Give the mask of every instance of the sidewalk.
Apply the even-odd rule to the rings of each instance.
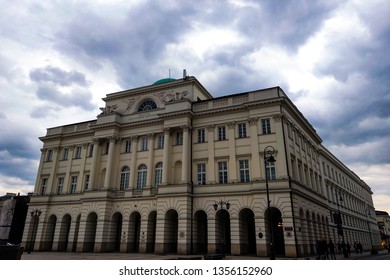
[[[22,256],[21,260],[178,260],[203,259],[203,255],[160,255],[156,254],[134,253],[86,253],[64,252],[32,252],[30,255],[25,252]],[[250,256],[244,256],[228,255],[222,260],[267,260],[270,259],[266,257]],[[352,253],[349,258],[345,259],[342,254],[336,254],[336,260],[354,260],[364,258],[370,255],[370,251],[366,251],[361,254]],[[316,260],[316,256],[312,256],[308,257],[294,258],[277,257],[276,260]],[[387,250],[381,250],[378,254],[388,254]]]

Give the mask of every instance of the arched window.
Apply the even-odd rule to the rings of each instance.
[[[148,101],[145,101],[139,106],[138,111],[140,112],[156,109],[157,107],[156,103],[150,100],[146,100]]]
[[[124,166],[121,171],[120,186],[120,190],[123,190],[128,188],[129,187],[130,169],[128,166]]]
[[[137,185],[137,189],[143,189],[146,185],[147,173],[147,169],[146,165],[142,164],[138,167]]]
[[[160,162],[156,164],[155,169],[155,180],[154,185],[156,188],[161,184],[162,180],[163,164]]]

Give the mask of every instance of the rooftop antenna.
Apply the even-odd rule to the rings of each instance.
[[[186,79],[187,78],[187,74],[186,69],[183,69],[183,79]]]
[[[170,68],[169,71],[169,78],[171,78]]]

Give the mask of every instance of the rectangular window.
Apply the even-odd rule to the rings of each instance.
[[[87,190],[88,190],[89,186],[90,175],[88,174],[86,175],[85,176],[85,180],[84,189]]]
[[[77,183],[77,176],[72,176],[71,179],[71,185],[70,192],[71,194],[75,194],[76,193]]]
[[[40,195],[45,195],[47,187],[48,180],[47,178],[43,178],[42,181],[41,189],[40,191]]]
[[[126,153],[130,153],[131,151],[131,140],[126,140],[125,143],[124,152]]]
[[[157,187],[160,185],[161,185],[162,179],[162,174],[163,170],[162,167],[162,163],[158,163],[156,166],[155,171],[155,181],[154,186]]]
[[[239,123],[238,126],[238,138],[246,138],[247,136],[246,123]]]
[[[178,132],[176,135],[176,145],[183,145],[183,132]]]
[[[147,171],[146,167],[144,168],[140,168],[138,169],[137,184],[137,189],[141,189],[145,188],[146,184],[147,176]]]
[[[65,148],[63,149],[62,160],[68,160],[69,150],[69,148]]]
[[[54,150],[51,149],[47,150],[46,155],[46,161],[48,162],[52,161],[53,151]]]
[[[128,188],[129,186],[130,171],[129,167],[125,166],[122,170],[120,180],[120,190],[124,190]]]
[[[266,161],[266,166],[267,178],[271,180],[275,180],[276,178],[276,173],[275,162],[270,162]]]
[[[197,164],[197,177],[198,185],[205,185],[206,183],[206,164],[204,163],[201,163]]]
[[[157,142],[157,149],[163,149],[164,147],[164,135],[158,135]]]
[[[142,139],[141,137],[141,145],[140,150],[143,151],[147,151],[148,149],[148,139],[147,137],[143,137]]]
[[[198,143],[204,143],[205,141],[205,129],[198,129]]]
[[[218,169],[219,183],[222,184],[228,183],[228,169],[227,162],[225,161],[223,162],[218,162]]]
[[[75,159],[81,159],[81,155],[82,147],[81,146],[77,146],[75,152]]]
[[[267,119],[263,119],[261,120],[262,128],[262,133],[265,134],[269,134],[271,133],[271,129],[270,120],[268,117]],[[288,130],[289,132],[289,129]],[[290,136],[290,133],[289,134]]]
[[[224,126],[219,126],[218,129],[218,140],[226,140],[226,127]]]
[[[58,180],[57,188],[57,192],[58,196],[60,194],[62,194],[64,182],[64,177],[59,177]]]
[[[240,174],[240,182],[249,182],[250,180],[250,176],[249,161],[247,160],[239,160]]]

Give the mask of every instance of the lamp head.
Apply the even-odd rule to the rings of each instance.
[[[276,161],[273,155],[271,155],[267,158],[267,162],[273,163],[276,162]]]

